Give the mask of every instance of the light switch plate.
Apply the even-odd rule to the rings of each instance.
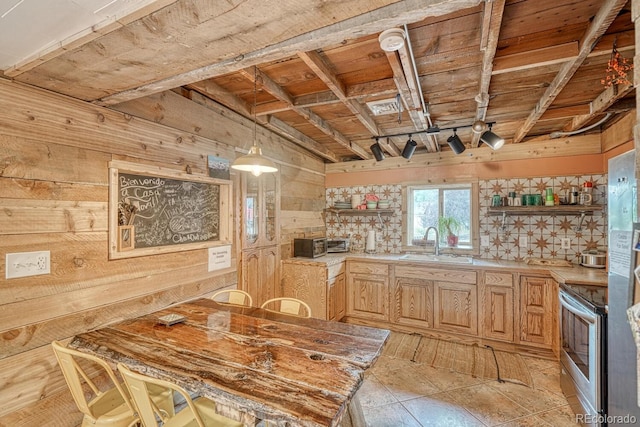
[[[571,248],[571,245],[570,238],[561,238],[561,248],[565,250],[567,250]]]
[[[482,235],[481,238],[481,247],[488,247],[490,244],[490,236],[486,235]]]
[[[520,236],[518,240],[519,246],[521,248],[527,248],[528,246],[528,237],[526,236]]]
[[[11,253],[6,253],[6,263],[5,267],[6,275],[6,279],[16,278],[46,274],[50,274],[50,251],[39,251],[37,252]]]

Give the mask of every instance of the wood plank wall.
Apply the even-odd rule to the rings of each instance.
[[[142,314],[237,283],[235,260],[231,269],[208,274],[206,249],[137,258],[109,261],[107,239],[108,161],[116,159],[154,165],[206,175],[206,156],[210,154],[231,159],[236,156],[235,144],[246,150],[251,143],[251,127],[244,120],[221,109],[211,109],[171,92],[160,95],[155,99],[138,101],[137,107],[152,121],[137,118],[131,114],[103,108],[24,85],[0,79],[0,261],[0,353],[0,426],[78,425],[81,417],[72,402],[49,344],[54,339],[64,340],[78,333],[125,318]],[[304,153],[302,149],[266,131],[262,131],[263,147],[280,165],[283,185],[282,216],[299,219],[288,221],[281,232],[284,247],[294,235],[323,232],[325,226],[320,215],[324,200],[324,166],[320,160]],[[40,251],[51,251],[51,274],[5,280],[5,253]]]

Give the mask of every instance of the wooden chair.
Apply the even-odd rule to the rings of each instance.
[[[311,310],[308,304],[301,300],[289,297],[280,297],[278,298],[274,298],[267,300],[260,307],[269,311],[276,312],[309,318],[311,317]],[[268,308],[273,307],[275,308]]]
[[[230,290],[222,290],[215,293],[210,298],[220,304],[226,304],[233,305],[250,307],[253,305],[253,301],[251,295],[244,291],[236,289]],[[222,295],[228,295],[227,301],[222,301],[215,299]]]
[[[137,425],[138,420],[125,387],[120,382],[111,368],[105,361],[95,356],[67,348],[57,341],[53,341],[52,345],[55,355],[74,400],[78,408],[84,415],[81,427],[99,427],[105,426],[117,427],[125,427]],[[173,412],[173,399],[169,389],[154,387],[151,391],[157,405],[167,411]],[[101,374],[107,376],[110,381],[109,387],[102,391],[86,372],[96,367]],[[84,391],[88,387],[93,392],[92,397],[88,398]]]
[[[158,418],[164,427],[243,427],[243,424],[216,413],[216,406],[214,401],[203,397],[199,397],[192,400],[188,392],[176,384],[137,373],[131,370],[120,362],[117,366],[119,371],[122,375],[140,420],[144,427],[158,427]],[[186,406],[176,414],[170,414],[157,407],[150,395],[149,391],[152,386],[167,388],[178,394],[186,401]]]

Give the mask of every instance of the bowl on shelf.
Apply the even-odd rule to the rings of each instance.
[[[374,201],[366,201],[367,209],[376,209],[378,205],[378,202]]]
[[[379,200],[377,206],[380,209],[389,209],[390,205],[390,202],[387,200]]]
[[[335,202],[334,207],[337,209],[351,209],[351,203],[343,202]]]

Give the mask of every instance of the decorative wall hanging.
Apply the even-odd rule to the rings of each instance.
[[[613,85],[630,85],[629,75],[633,69],[633,63],[628,59],[623,57],[617,49],[615,40],[614,39],[611,55],[607,65],[605,78],[600,81],[607,88]]]

